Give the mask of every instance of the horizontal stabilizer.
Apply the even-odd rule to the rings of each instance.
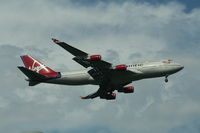
[[[41,81],[47,78],[45,77],[47,76],[44,76],[40,74],[30,70],[27,68],[20,66],[17,67],[31,80],[37,81]]]

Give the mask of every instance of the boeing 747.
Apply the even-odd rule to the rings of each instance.
[[[29,82],[29,86],[33,86],[42,83],[48,83],[66,85],[86,85],[90,84],[99,86],[99,89],[95,92],[86,96],[80,98],[85,99],[92,99],[98,97],[102,98],[100,99],[112,100],[116,98],[115,90],[122,93],[134,93],[134,86],[126,86],[134,81],[143,79],[161,77],[165,77],[165,82],[168,82],[168,76],[173,74],[179,71],[184,68],[183,66],[170,60],[165,60],[154,62],[148,62],[132,64],[128,65],[124,64],[114,65],[106,61],[102,60],[101,55],[91,55],[72,46],[64,42],[60,41],[56,39],[52,39],[54,43],[55,43],[63,48],[74,56],[73,60],[82,65],[85,69],[80,71],[66,72],[63,73],[55,71],[45,65],[32,57],[27,55],[21,56],[21,58],[25,66],[18,66],[19,69],[28,77],[27,81]]]

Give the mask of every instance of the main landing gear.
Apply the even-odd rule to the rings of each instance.
[[[166,75],[165,77],[165,81],[167,84],[168,80],[168,75]]]

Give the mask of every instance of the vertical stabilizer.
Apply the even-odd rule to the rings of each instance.
[[[23,56],[21,56],[21,58],[26,68],[37,73],[47,77],[54,77],[58,75],[58,72],[55,71],[46,66],[42,63],[38,61],[32,57],[27,55]]]

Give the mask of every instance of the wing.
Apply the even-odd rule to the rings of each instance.
[[[94,79],[99,81],[104,82],[106,79],[107,81],[112,72],[117,73],[120,71],[117,71],[114,69],[112,64],[101,59],[100,55],[90,55],[87,53],[76,48],[71,46],[68,44],[64,42],[62,42],[56,39],[52,38],[53,42],[57,44],[66,50],[70,53],[75,56],[73,59],[75,61],[81,65],[86,68],[90,67],[94,68],[87,72],[94,78]],[[126,70],[126,72],[134,74],[141,73],[137,70],[133,71]],[[121,66],[120,64],[119,66]],[[103,79],[104,81],[102,81]]]
[[[73,55],[75,56],[84,57],[88,56],[88,54],[76,48],[71,46],[68,44],[64,42],[60,42],[59,40],[52,38],[53,42],[57,44],[69,52]]]
[[[100,96],[100,90],[102,89],[98,89],[97,91],[93,93],[83,97],[82,95],[81,98],[82,99],[92,99]]]
[[[54,43],[58,44],[60,46],[69,52],[73,55],[76,56],[72,59],[81,65],[86,68],[90,67],[94,68],[87,72],[94,78],[94,79],[102,82],[103,78],[105,80],[107,80],[106,76],[108,75],[108,71],[112,66],[112,64],[101,59],[100,58],[102,57],[98,57],[101,55],[90,55],[87,53],[76,48],[71,46],[68,44],[64,42],[62,42],[56,39],[52,39]]]
[[[107,62],[103,60],[91,60],[87,58],[90,57],[88,53],[82,51],[76,48],[71,46],[68,44],[64,42],[62,42],[56,39],[52,38],[53,42],[57,44],[66,50],[70,53],[75,56],[73,59],[74,60],[80,64],[84,67],[86,68],[89,67],[96,67],[100,68],[100,67],[102,68],[103,67],[107,68],[112,66],[112,64]]]
[[[109,90],[105,87],[107,86],[100,86],[100,88],[95,92],[84,97],[81,96],[81,99],[92,99],[98,97],[103,98],[101,99],[111,100],[115,99],[116,96],[114,92],[113,94],[112,91],[107,91]]]

